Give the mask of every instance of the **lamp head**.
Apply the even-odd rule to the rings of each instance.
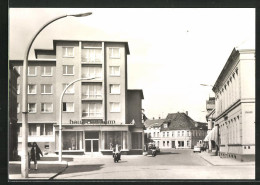
[[[68,16],[81,17],[83,17],[88,16],[92,14],[92,12],[88,12],[86,13],[76,14],[66,15]]]

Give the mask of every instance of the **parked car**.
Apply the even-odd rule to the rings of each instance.
[[[199,146],[194,146],[193,153],[197,152],[201,153],[201,147]]]

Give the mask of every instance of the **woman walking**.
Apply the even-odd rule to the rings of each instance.
[[[34,170],[37,170],[37,160],[40,160],[40,153],[42,157],[43,156],[42,152],[38,146],[36,142],[33,142],[33,145],[31,151],[31,160],[34,161],[34,168],[35,166]]]

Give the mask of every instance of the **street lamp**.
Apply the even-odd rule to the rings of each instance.
[[[55,21],[68,16],[78,17],[82,17],[87,16],[93,14],[90,12],[87,13],[77,14],[66,15],[60,16],[48,22],[39,29],[39,30],[34,36],[30,42],[25,53],[23,65],[23,84],[22,91],[23,89],[22,96],[22,146],[21,165],[21,175],[23,178],[27,178],[28,176],[28,128],[28,108],[27,85],[28,81],[27,77],[28,65],[28,58],[31,47],[34,41],[41,31],[50,24]]]
[[[59,119],[59,162],[63,161],[62,160],[62,112],[63,108],[62,110],[63,97],[66,91],[70,86],[76,82],[83,80],[89,80],[96,79],[96,77],[91,77],[89,78],[80,78],[73,81],[69,84],[67,86],[63,91],[60,98],[60,109],[59,114],[60,112]]]

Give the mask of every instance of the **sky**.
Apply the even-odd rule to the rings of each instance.
[[[96,9],[86,8],[79,9],[51,8],[11,8],[9,11],[9,59],[23,59],[26,47],[36,32],[45,24],[49,21],[61,15],[92,12],[92,15],[80,18],[70,17],[58,20],[51,24],[42,31],[35,40],[28,59],[34,59],[35,57],[33,52],[35,48],[46,49],[52,49],[54,39],[114,41],[125,41],[129,43],[130,54],[127,58],[128,62],[128,89],[142,89],[144,94],[143,107],[146,115],[149,119],[161,117],[165,118],[168,113],[184,112],[188,111],[189,116],[196,121],[206,122],[206,101],[210,96],[214,96],[212,89],[229,56],[234,48],[243,49],[255,49],[255,9],[233,9],[223,8],[198,9],[150,8],[109,9],[100,8]],[[209,86],[202,86],[199,84],[206,84]]]

